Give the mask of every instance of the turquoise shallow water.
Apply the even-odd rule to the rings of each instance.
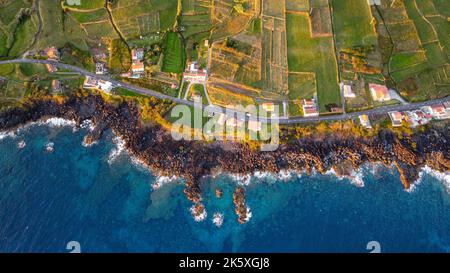
[[[72,127],[34,126],[20,132],[14,137],[0,139],[0,252],[68,252],[66,246],[69,241],[79,241],[82,252],[307,252],[368,252],[366,246],[369,241],[379,241],[382,252],[450,252],[450,197],[441,181],[425,173],[421,182],[412,193],[403,191],[397,172],[382,168],[365,167],[362,173],[365,186],[360,189],[346,179],[340,180],[331,175],[294,176],[286,181],[272,177],[254,178],[246,188],[248,205],[253,213],[247,225],[237,224],[232,204],[232,194],[236,181],[225,175],[205,179],[203,185],[205,194],[204,201],[209,216],[202,222],[195,222],[189,211],[191,204],[184,198],[182,181],[166,184],[156,191],[151,188],[156,179],[151,173],[132,162],[125,152],[109,163],[111,151],[116,149],[110,132],[96,145],[86,148],[81,145],[86,129],[74,132]],[[224,224],[218,229],[212,222],[212,215],[216,212],[224,213]],[[218,201],[213,193],[216,187],[224,189],[224,197]],[[48,153],[45,147],[48,142],[54,142],[54,152]],[[27,145],[18,150],[17,143],[23,139]]]

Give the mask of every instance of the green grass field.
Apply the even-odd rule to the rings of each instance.
[[[292,72],[311,72],[315,73],[317,85],[317,94],[321,112],[328,112],[327,106],[334,105],[341,106],[340,90],[338,84],[337,67],[333,45],[332,38],[328,37],[312,38],[309,29],[308,17],[297,14],[286,14],[286,20],[289,70]],[[296,89],[295,85],[290,88]]]
[[[79,23],[85,23],[99,21],[104,20],[108,20],[108,15],[106,9],[101,9],[91,12],[82,12],[70,11],[69,14],[75,18]]]
[[[316,88],[316,82],[314,74],[299,74],[289,73],[289,99],[292,100],[309,99],[313,98],[317,91]]]
[[[131,39],[159,31],[166,31],[172,29],[176,21],[178,0],[134,0],[132,1],[120,1],[114,6],[112,11],[115,22],[117,26],[127,39]]]
[[[27,77],[38,76],[46,76],[48,73],[46,68],[44,65],[38,64],[24,63],[19,65],[21,73],[25,76]]]
[[[83,50],[89,50],[85,40],[87,39],[86,35],[77,22],[69,16],[64,14],[62,11],[59,0],[41,0],[40,11],[43,22],[43,29],[37,44],[37,48],[41,49],[50,46],[62,47],[69,42],[77,45],[77,47]]]
[[[409,18],[411,18],[414,22],[419,36],[422,43],[430,42],[435,40],[438,38],[433,31],[432,27],[424,18],[420,16],[419,11],[414,4],[414,1],[404,1],[404,4],[408,14]]]
[[[131,66],[131,53],[121,39],[116,39],[112,41],[111,47],[111,51],[109,63],[109,67],[112,73],[121,73],[128,72]]]
[[[180,73],[184,70],[185,62],[185,54],[181,38],[177,33],[173,32],[166,33],[164,48],[164,57],[162,67],[162,72],[175,73]]]
[[[28,8],[32,7],[30,1],[20,0],[8,0],[6,5],[1,7],[0,10],[0,18],[1,22],[5,25],[8,25],[13,22],[17,13],[23,8]]]
[[[65,6],[66,6],[81,10],[85,10],[98,9],[103,7],[105,1],[103,0],[80,0],[80,5],[68,5],[73,1],[69,0],[65,0]]]
[[[347,49],[356,46],[362,46],[375,45],[377,42],[377,38],[374,27],[372,23],[372,18],[369,6],[367,0],[332,0],[331,3],[333,15],[334,28],[338,47],[340,49]]]
[[[1,30],[0,31],[0,57],[1,57],[6,55],[8,50],[7,45],[7,40],[8,38],[6,34]]]
[[[398,53],[394,54],[391,58],[391,62],[390,64],[392,73],[393,72],[398,71],[416,65],[426,62],[427,58],[426,60],[425,52],[417,53],[419,52],[413,52],[409,53]]]
[[[28,47],[34,36],[37,31],[37,26],[35,21],[33,17],[27,16],[22,19],[14,34],[14,42],[11,47],[8,54],[11,57],[17,57],[25,51]]]

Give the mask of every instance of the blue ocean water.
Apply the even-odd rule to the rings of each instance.
[[[413,192],[406,192],[400,183],[398,173],[384,168],[373,169],[367,166],[363,171],[364,188],[356,187],[348,179],[340,180],[331,175],[293,176],[285,182],[273,177],[255,179],[246,187],[247,203],[253,214],[245,226],[237,223],[232,204],[232,194],[236,181],[226,175],[206,179],[204,183],[205,203],[209,215],[204,222],[195,222],[189,211],[191,204],[184,198],[182,181],[169,183],[156,190],[151,189],[157,178],[131,160],[125,152],[111,162],[110,155],[116,148],[112,141],[113,136],[110,132],[97,144],[91,147],[81,146],[86,129],[75,131],[70,127],[35,126],[20,131],[15,137],[0,138],[0,252],[70,252],[66,248],[68,241],[78,241],[82,252],[366,252],[369,241],[378,241],[382,252],[450,252],[450,196],[442,182],[427,174],[423,174],[422,181]],[[219,228],[212,223],[212,215],[216,212],[224,213],[224,224]],[[223,199],[216,199],[214,192],[217,186],[224,190]],[[54,142],[54,152],[48,152],[45,145]],[[23,140],[27,145],[19,150],[17,144]]]

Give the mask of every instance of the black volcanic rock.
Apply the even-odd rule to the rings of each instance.
[[[89,136],[89,141],[94,141],[101,137],[104,130],[111,129],[124,140],[129,153],[137,158],[156,174],[181,176],[186,180],[185,195],[200,209],[201,197],[200,179],[219,170],[235,174],[245,174],[261,171],[277,173],[282,170],[303,171],[310,173],[313,168],[322,174],[334,167],[345,176],[351,168],[356,169],[365,162],[380,162],[387,166],[395,165],[399,171],[404,187],[409,188],[411,183],[417,179],[420,169],[426,165],[441,172],[450,170],[449,145],[450,133],[446,126],[434,126],[425,132],[410,136],[406,139],[400,139],[391,131],[383,130],[375,137],[368,138],[347,136],[327,135],[319,139],[312,137],[303,138],[288,144],[282,144],[279,149],[273,152],[262,152],[251,149],[247,144],[233,143],[231,149],[225,149],[223,144],[194,141],[175,141],[167,130],[158,125],[142,125],[138,105],[131,102],[123,102],[118,107],[107,103],[99,96],[90,95],[83,97],[71,97],[61,104],[50,98],[44,99],[28,99],[21,108],[8,109],[0,113],[0,131],[12,130],[21,125],[49,117],[58,117],[75,120],[79,124],[87,119],[93,120],[97,128]],[[245,195],[242,188],[235,193],[236,202],[244,204]],[[245,218],[243,205],[237,205],[241,220]],[[413,148],[412,142],[418,148]]]

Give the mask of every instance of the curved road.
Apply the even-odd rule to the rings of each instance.
[[[141,87],[129,84],[116,80],[104,75],[99,75],[76,66],[66,64],[51,60],[23,59],[14,59],[12,60],[8,60],[0,61],[0,64],[28,63],[45,64],[52,64],[59,68],[65,69],[80,73],[85,76],[89,76],[104,80],[109,81],[116,86],[120,86],[140,94],[151,96],[161,99],[170,100],[176,103],[195,107],[199,107],[199,105],[193,103],[193,102],[163,94],[159,92]],[[410,103],[406,105],[399,105],[387,106],[356,112],[337,115],[303,118],[279,118],[279,124],[291,124],[310,123],[326,121],[335,121],[346,120],[356,118],[360,115],[386,114],[390,111],[404,111],[417,109],[423,106],[428,106],[450,101],[450,95],[444,98],[415,103]],[[225,112],[223,107],[215,106],[216,110],[212,109],[212,112],[217,113],[221,113]],[[267,118],[260,121],[267,122]]]

